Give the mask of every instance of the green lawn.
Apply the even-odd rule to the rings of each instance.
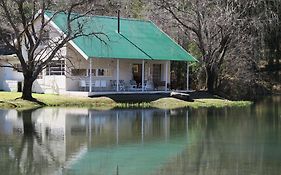
[[[205,107],[218,107],[216,108],[223,107],[241,107],[248,106],[252,104],[252,102],[248,101],[232,101],[220,99],[195,99],[194,102],[188,102],[173,98],[164,98],[151,102],[152,106],[154,106],[158,108],[171,108],[190,107],[194,108]]]
[[[44,104],[44,105],[32,102],[27,101],[20,99],[22,93],[10,92],[0,92],[0,108],[13,108],[22,109],[38,107],[45,106],[68,107],[84,107],[98,109],[109,109],[117,107],[121,108],[134,107],[139,107],[143,108],[148,107],[161,108],[168,109],[184,107],[191,107],[195,108],[202,107],[215,107],[238,106],[247,106],[251,104],[251,102],[243,101],[233,101],[218,99],[197,99],[193,102],[188,102],[180,100],[173,98],[164,98],[154,101],[147,103],[133,103],[135,104],[127,103],[117,103],[111,99],[106,97],[91,98],[85,97],[72,97],[60,95],[40,94],[33,94],[33,97]]]
[[[72,97],[60,95],[42,94],[33,94],[33,97],[37,99],[39,101],[45,104],[44,106],[53,106],[74,107],[78,107],[99,108],[112,108],[116,106],[116,103],[112,100],[108,98],[104,97],[96,98],[90,98],[84,97],[86,98],[78,97]],[[25,108],[38,107],[42,106],[36,103],[24,100],[18,98],[21,97],[21,93],[9,92],[0,92],[0,107],[17,108]]]

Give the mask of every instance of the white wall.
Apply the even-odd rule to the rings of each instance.
[[[75,91],[79,90],[79,80],[86,78],[84,76],[80,77],[74,76],[71,75],[71,69],[89,69],[89,63],[85,58],[81,56],[82,55],[71,46],[73,45],[67,44],[66,57],[67,57],[66,64],[66,90],[69,91]],[[70,61],[71,59],[71,63]]]
[[[42,79],[38,79],[34,82],[33,87],[33,92],[40,93],[55,94],[59,94],[66,91],[66,76],[64,75],[46,75],[46,70],[43,70],[42,73]],[[66,47],[62,47],[64,48],[60,49],[60,53],[64,56],[66,55]],[[54,58],[54,60],[56,59],[58,58]]]
[[[43,75],[43,79],[38,79],[34,82],[33,87],[33,92],[42,93],[47,93],[58,94],[62,92],[65,92],[66,82],[66,77],[64,76],[47,76],[45,75],[45,71],[43,71],[44,77]],[[17,91],[17,82],[23,82],[23,76],[21,72],[18,72],[10,68],[0,68],[0,90],[9,91]]]
[[[55,94],[59,94],[65,92],[66,81],[66,77],[64,76],[54,75],[50,75],[52,76],[43,76],[43,79],[38,79],[34,82],[32,91],[38,93]]]
[[[14,80],[23,81],[23,74],[20,72],[16,72],[18,71],[11,69],[13,68],[4,68],[3,74],[2,74],[4,78],[4,80]]]
[[[62,75],[63,76],[57,75],[50,75],[52,76],[46,75],[46,70],[43,70],[42,75],[42,79],[37,79],[34,83],[32,88],[33,92],[40,93],[55,94],[59,94],[66,91],[66,77]],[[61,34],[54,28],[51,25],[47,26],[47,27],[49,31],[49,38],[54,41],[55,40],[59,39],[61,36]],[[60,56],[65,57],[66,55],[67,48],[65,47],[64,47],[60,49],[57,55],[53,60],[57,60],[62,58],[57,56]],[[47,58],[47,57],[50,53],[48,50],[47,51],[40,55],[39,53],[38,59]],[[40,27],[40,20],[36,22],[39,22],[38,24],[35,24],[35,28],[36,28]],[[43,45],[38,47],[43,49],[46,47]]]
[[[9,91],[17,91],[17,82],[22,82],[23,80],[23,76],[21,72],[17,72],[17,71],[11,68],[2,67],[1,69],[0,67],[0,90]]]

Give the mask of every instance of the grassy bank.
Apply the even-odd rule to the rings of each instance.
[[[44,106],[63,107],[82,107],[98,109],[109,109],[117,107],[121,108],[132,107],[139,107],[146,108],[150,107],[167,109],[185,107],[191,107],[195,108],[202,107],[215,107],[238,106],[246,106],[251,104],[251,102],[241,101],[232,101],[217,99],[197,99],[193,102],[188,102],[180,100],[173,98],[162,98],[158,100],[146,103],[136,103],[132,104],[128,103],[117,103],[111,99],[106,97],[91,98],[83,97],[73,97],[57,95],[41,94],[33,94],[33,97],[37,99],[41,104],[36,103],[27,101],[20,99],[21,93],[9,92],[0,92],[0,108],[13,108],[22,109],[38,107]]]
[[[62,107],[77,107],[98,108],[103,108],[108,109],[116,107],[116,103],[112,100],[108,98],[104,97],[96,98],[72,97],[59,95],[43,94],[33,94],[33,97],[43,104],[40,104],[20,99],[21,95],[21,93],[9,92],[0,92],[0,108],[29,108],[45,106]]]
[[[195,108],[204,107],[214,107],[218,108],[223,107],[241,107],[248,106],[252,104],[252,102],[248,101],[232,101],[220,99],[195,99],[194,102],[188,102],[180,100],[173,98],[164,98],[162,99],[161,99],[151,102],[151,105],[156,107],[159,108],[170,108],[189,107]]]

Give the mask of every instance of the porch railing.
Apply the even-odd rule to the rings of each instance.
[[[79,89],[83,91],[89,91],[91,85],[93,91],[143,91],[141,90],[148,91],[157,91],[161,90],[161,91],[165,90],[165,81],[161,82],[155,83],[151,81],[144,81],[144,85],[143,87],[141,83],[139,84],[138,84],[133,80],[127,81],[123,80],[119,80],[119,83],[117,83],[117,80],[92,80],[92,85],[89,80],[90,79],[81,79],[83,80],[79,80]],[[119,88],[116,87],[119,86]]]

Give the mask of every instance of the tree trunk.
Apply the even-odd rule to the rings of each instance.
[[[33,110],[25,110],[27,111],[23,111],[22,114],[23,125],[24,131],[24,135],[27,136],[33,136],[33,134],[35,131],[34,126],[32,122],[32,114]]]
[[[33,78],[32,78],[25,76],[24,77],[24,84],[22,94],[22,99],[31,101],[32,99],[33,101],[32,92],[32,86],[34,81]]]
[[[280,69],[279,71],[280,67],[279,64],[280,64],[279,60],[281,55],[280,45],[279,40],[276,45],[276,56],[275,60],[276,58],[275,63],[275,76],[274,76],[276,81],[279,81],[279,73]]]
[[[207,67],[207,86],[208,92],[212,94],[213,92],[214,94],[214,89],[215,81],[216,77],[215,79],[215,73],[212,69]]]

